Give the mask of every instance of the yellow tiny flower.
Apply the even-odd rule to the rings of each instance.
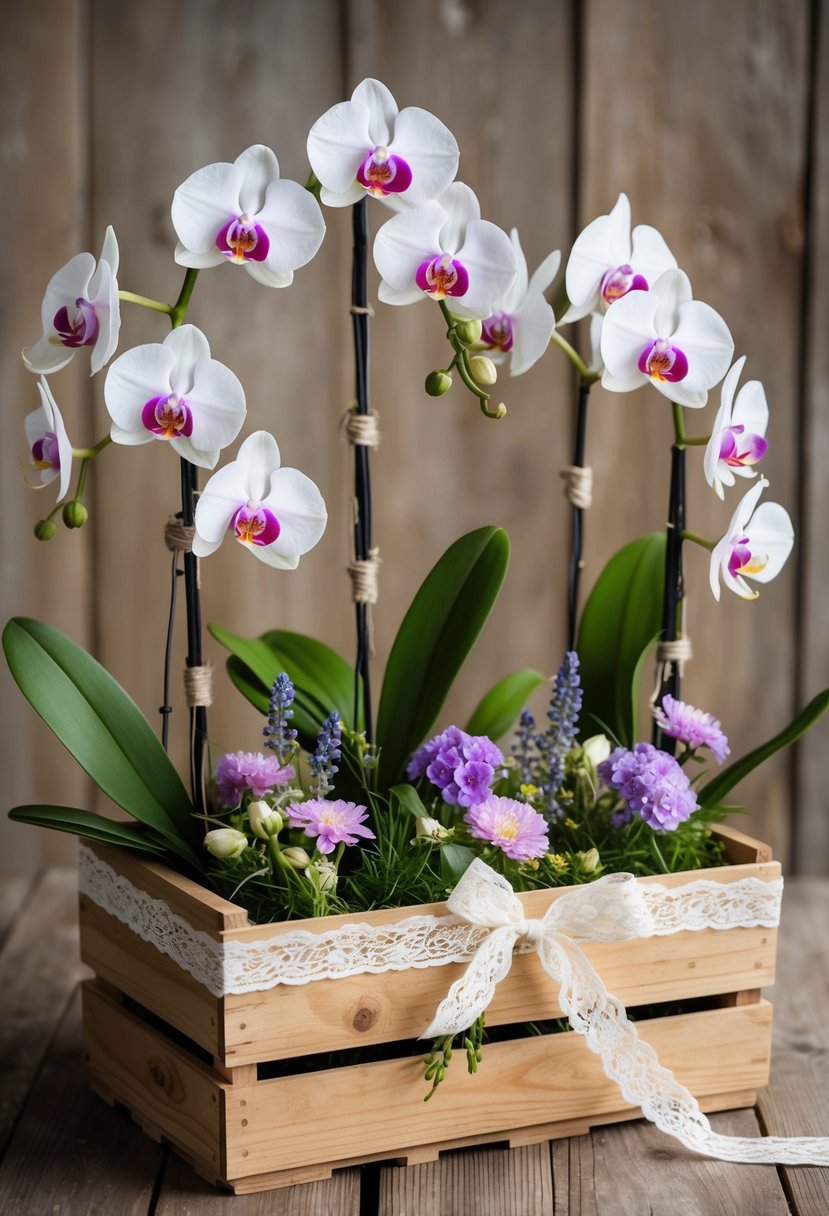
[[[568,860],[565,854],[558,853],[556,854],[547,854],[547,859],[553,868],[561,873],[568,868]]]
[[[569,829],[574,830],[578,828],[579,824],[570,818],[569,817],[564,820],[564,826]]]
[[[519,791],[522,796],[526,798],[531,798],[536,796],[539,791],[536,785],[529,783],[522,783],[519,788]]]

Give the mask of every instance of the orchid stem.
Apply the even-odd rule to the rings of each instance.
[[[582,382],[589,387],[600,379],[600,373],[590,371],[574,347],[554,329],[550,340],[557,345],[571,361],[578,372]]]
[[[579,590],[582,563],[584,509],[573,504],[571,520],[571,545],[568,578],[568,650],[575,650],[576,639]],[[573,461],[574,466],[584,467],[586,443],[587,415],[590,383],[582,379],[579,385],[575,441]]]
[[[369,394],[370,341],[367,290],[368,227],[366,199],[362,198],[352,209],[353,258],[352,267],[351,313],[354,350],[357,412],[366,416],[370,411]],[[369,561],[372,547],[372,504],[369,449],[365,444],[354,444],[356,517],[354,523],[354,548],[357,561]],[[362,694],[363,722],[366,740],[372,742],[374,736],[370,676],[370,646],[368,622],[369,604],[356,602],[355,608],[357,644],[355,668],[355,728],[359,719],[359,682],[362,677]]]
[[[112,439],[110,435],[106,435],[92,447],[86,448],[71,449],[73,458],[80,459],[86,461],[93,459],[110,444],[112,443]]]
[[[706,549],[707,551],[712,552],[716,546],[716,542],[707,539],[685,528],[681,534],[682,540],[694,543]]]
[[[711,436],[690,437],[685,437],[682,442],[681,446],[687,447],[692,446],[705,446],[709,443]]]
[[[131,292],[119,290],[118,295],[120,300],[130,303],[155,311],[163,313],[167,315],[171,315],[173,310],[172,306],[163,302]]]
[[[675,440],[671,450],[672,456],[668,522],[666,544],[665,579],[663,605],[662,640],[667,642],[676,641],[679,632],[681,608],[684,593],[682,559],[682,545],[684,534],[686,497],[685,480],[685,434],[683,408],[674,402],[673,413]],[[664,697],[669,694],[678,700],[680,692],[680,678],[677,662],[671,662],[670,674],[662,679],[656,704],[661,706]],[[662,732],[654,721],[653,743],[672,756],[676,753],[676,740]]]

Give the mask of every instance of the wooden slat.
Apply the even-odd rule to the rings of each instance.
[[[77,990],[72,997],[14,1132],[0,1172],[0,1210],[7,1216],[31,1216],[35,1213],[65,1214],[69,1216],[136,1216],[149,1211],[155,1178],[163,1165],[165,1151],[145,1137],[124,1112],[116,1115],[87,1088],[82,1045],[80,995]]]
[[[404,1169],[386,1168],[381,1173],[378,1216],[435,1216],[467,1216],[473,1212],[476,1216],[538,1216],[552,1211],[553,1183],[549,1147],[545,1144],[508,1151],[477,1150],[443,1157],[437,1162]]]
[[[360,1216],[360,1175],[358,1170],[342,1170],[329,1179],[266,1192],[229,1195],[215,1189],[194,1174],[192,1168],[176,1156],[172,1156],[159,1194],[156,1216],[330,1216]]]
[[[640,0],[632,10],[611,0],[591,0],[582,7],[584,34],[581,127],[581,223],[607,211],[622,189],[631,197],[634,221],[659,227],[691,280],[695,296],[719,310],[731,327],[737,355],[748,354],[745,377],[763,380],[771,409],[770,452],[763,466],[771,483],[767,497],[795,510],[799,482],[796,395],[801,355],[796,311],[803,264],[802,190],[806,165],[807,72],[810,4],[802,0],[780,5],[771,0],[705,0],[681,6],[665,0]],[[797,575],[792,563],[752,606],[725,590],[718,606],[708,590],[708,555],[696,546],[687,545],[688,628],[696,649],[682,690],[689,701],[717,714],[738,756],[780,730],[792,716]],[[668,403],[648,387],[624,396],[597,391],[591,449],[597,479],[587,529],[587,578],[593,576],[607,556],[632,536],[663,527],[667,508],[671,419]],[[784,863],[791,787],[788,758],[781,753],[739,787],[733,800],[750,808],[749,829],[770,842]],[[688,452],[688,528],[717,540],[725,531],[743,485],[735,487],[722,505],[703,480],[700,450]],[[706,434],[719,403],[717,389],[705,410],[687,412],[689,434]],[[657,57],[645,30],[665,32]]]
[[[685,1216],[712,1216],[716,1213],[761,1213],[765,1216],[788,1216],[789,1208],[775,1169],[738,1165],[697,1157],[644,1121],[593,1130],[590,1135],[552,1144],[555,1197],[554,1216],[673,1216],[680,1211]],[[757,1120],[752,1110],[714,1116],[711,1125],[721,1134],[750,1136],[758,1134]]]
[[[776,1012],[770,1087],[760,1094],[758,1107],[765,1130],[772,1135],[829,1136],[829,1023],[826,1012],[829,1007],[829,888],[825,881],[804,880],[788,883],[783,902],[778,980],[773,991]],[[798,1216],[822,1216],[829,1208],[829,1170],[801,1167],[782,1169]]]
[[[85,970],[79,962],[76,905],[76,874],[68,870],[52,870],[38,881],[24,917],[17,919],[0,955],[0,1057],[4,1060],[3,1083],[0,1089],[0,1147],[4,1144],[19,1115],[71,992]]]
[[[25,906],[33,885],[33,879],[9,875],[0,875],[0,947],[14,922]]]

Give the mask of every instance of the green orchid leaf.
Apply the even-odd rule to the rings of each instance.
[[[531,669],[521,669],[506,676],[496,683],[479,702],[464,729],[472,736],[485,735],[495,742],[503,737],[514,725],[520,713],[534,692],[545,679],[541,674]]]
[[[640,679],[648,651],[661,632],[665,551],[665,533],[653,533],[628,544],[613,556],[595,583],[582,614],[577,645],[583,693],[581,717],[582,733],[591,733],[590,724],[597,719],[605,722],[626,747],[634,743]]]
[[[400,779],[410,756],[434,724],[448,692],[490,612],[505,577],[509,556],[509,541],[504,530],[486,526],[464,536],[452,544],[429,573],[417,593],[399,629],[390,654],[381,693],[376,730],[377,743],[382,747],[379,763],[379,784],[381,789]]]
[[[244,661],[232,654],[226,661],[226,669],[231,680],[234,685],[256,709],[264,715],[268,714],[270,690],[253,673]]]
[[[471,849],[463,845],[449,843],[441,846],[441,876],[449,883],[455,885],[463,875],[473,860],[475,855]]]
[[[153,838],[132,824],[113,821],[95,813],[71,807],[43,805],[26,805],[12,809],[9,813],[9,818],[15,821],[65,832],[91,841],[133,849],[157,858],[168,857],[173,850],[158,838]]]
[[[9,668],[25,697],[91,778],[109,798],[164,839],[171,849],[198,867],[200,861],[188,843],[196,838],[191,802],[177,772],[145,717],[121,686],[84,649],[52,627],[30,619],[14,618],[7,625],[1,637]]]
[[[759,746],[729,766],[700,789],[698,797],[701,808],[710,808],[718,806],[734,787],[759,765],[779,750],[792,744],[810,729],[829,707],[829,688],[816,695],[788,726],[764,744]]]
[[[402,784],[391,787],[389,795],[398,802],[402,808],[416,818],[428,817],[428,812],[419,795],[413,786],[409,784]]]

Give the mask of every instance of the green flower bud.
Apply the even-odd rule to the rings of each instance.
[[[248,806],[248,817],[251,830],[258,837],[263,840],[267,840],[281,831],[284,822],[280,813],[263,800],[252,801]]]
[[[308,876],[321,893],[332,893],[336,891],[338,876],[336,867],[333,862],[321,859],[312,863],[307,870]]]
[[[480,355],[473,355],[469,360],[469,370],[471,375],[480,385],[490,386],[496,383],[497,379],[497,370],[492,360],[486,356]]]
[[[435,370],[428,375],[425,382],[425,390],[430,396],[439,397],[448,391],[452,386],[452,378],[446,371],[440,370]]]
[[[439,823],[436,819],[422,816],[417,818],[416,823],[416,836],[412,843],[419,843],[423,841],[430,842],[437,842],[446,840],[450,834],[449,830]]]
[[[79,528],[83,526],[88,518],[88,511],[81,501],[74,499],[65,504],[62,515],[64,524],[69,528]]]
[[[496,419],[501,419],[506,416],[507,412],[507,406],[502,402],[496,407],[495,416]]]
[[[305,870],[311,865],[311,859],[307,852],[302,847],[292,846],[281,850],[280,860],[292,868],[298,870]]]
[[[600,865],[600,856],[597,849],[594,847],[586,851],[576,853],[575,856],[577,860],[578,868],[581,873],[586,875],[594,873]]]
[[[51,539],[57,530],[57,526],[53,520],[49,519],[42,519],[35,525],[34,532],[35,537],[39,540],[45,541]]]
[[[227,859],[239,856],[247,846],[248,842],[245,834],[233,828],[221,828],[209,831],[204,838],[204,845],[213,856],[223,859]]]
[[[476,343],[480,340],[482,333],[482,324],[480,320],[473,319],[458,322],[455,328],[459,339],[466,347]]]

